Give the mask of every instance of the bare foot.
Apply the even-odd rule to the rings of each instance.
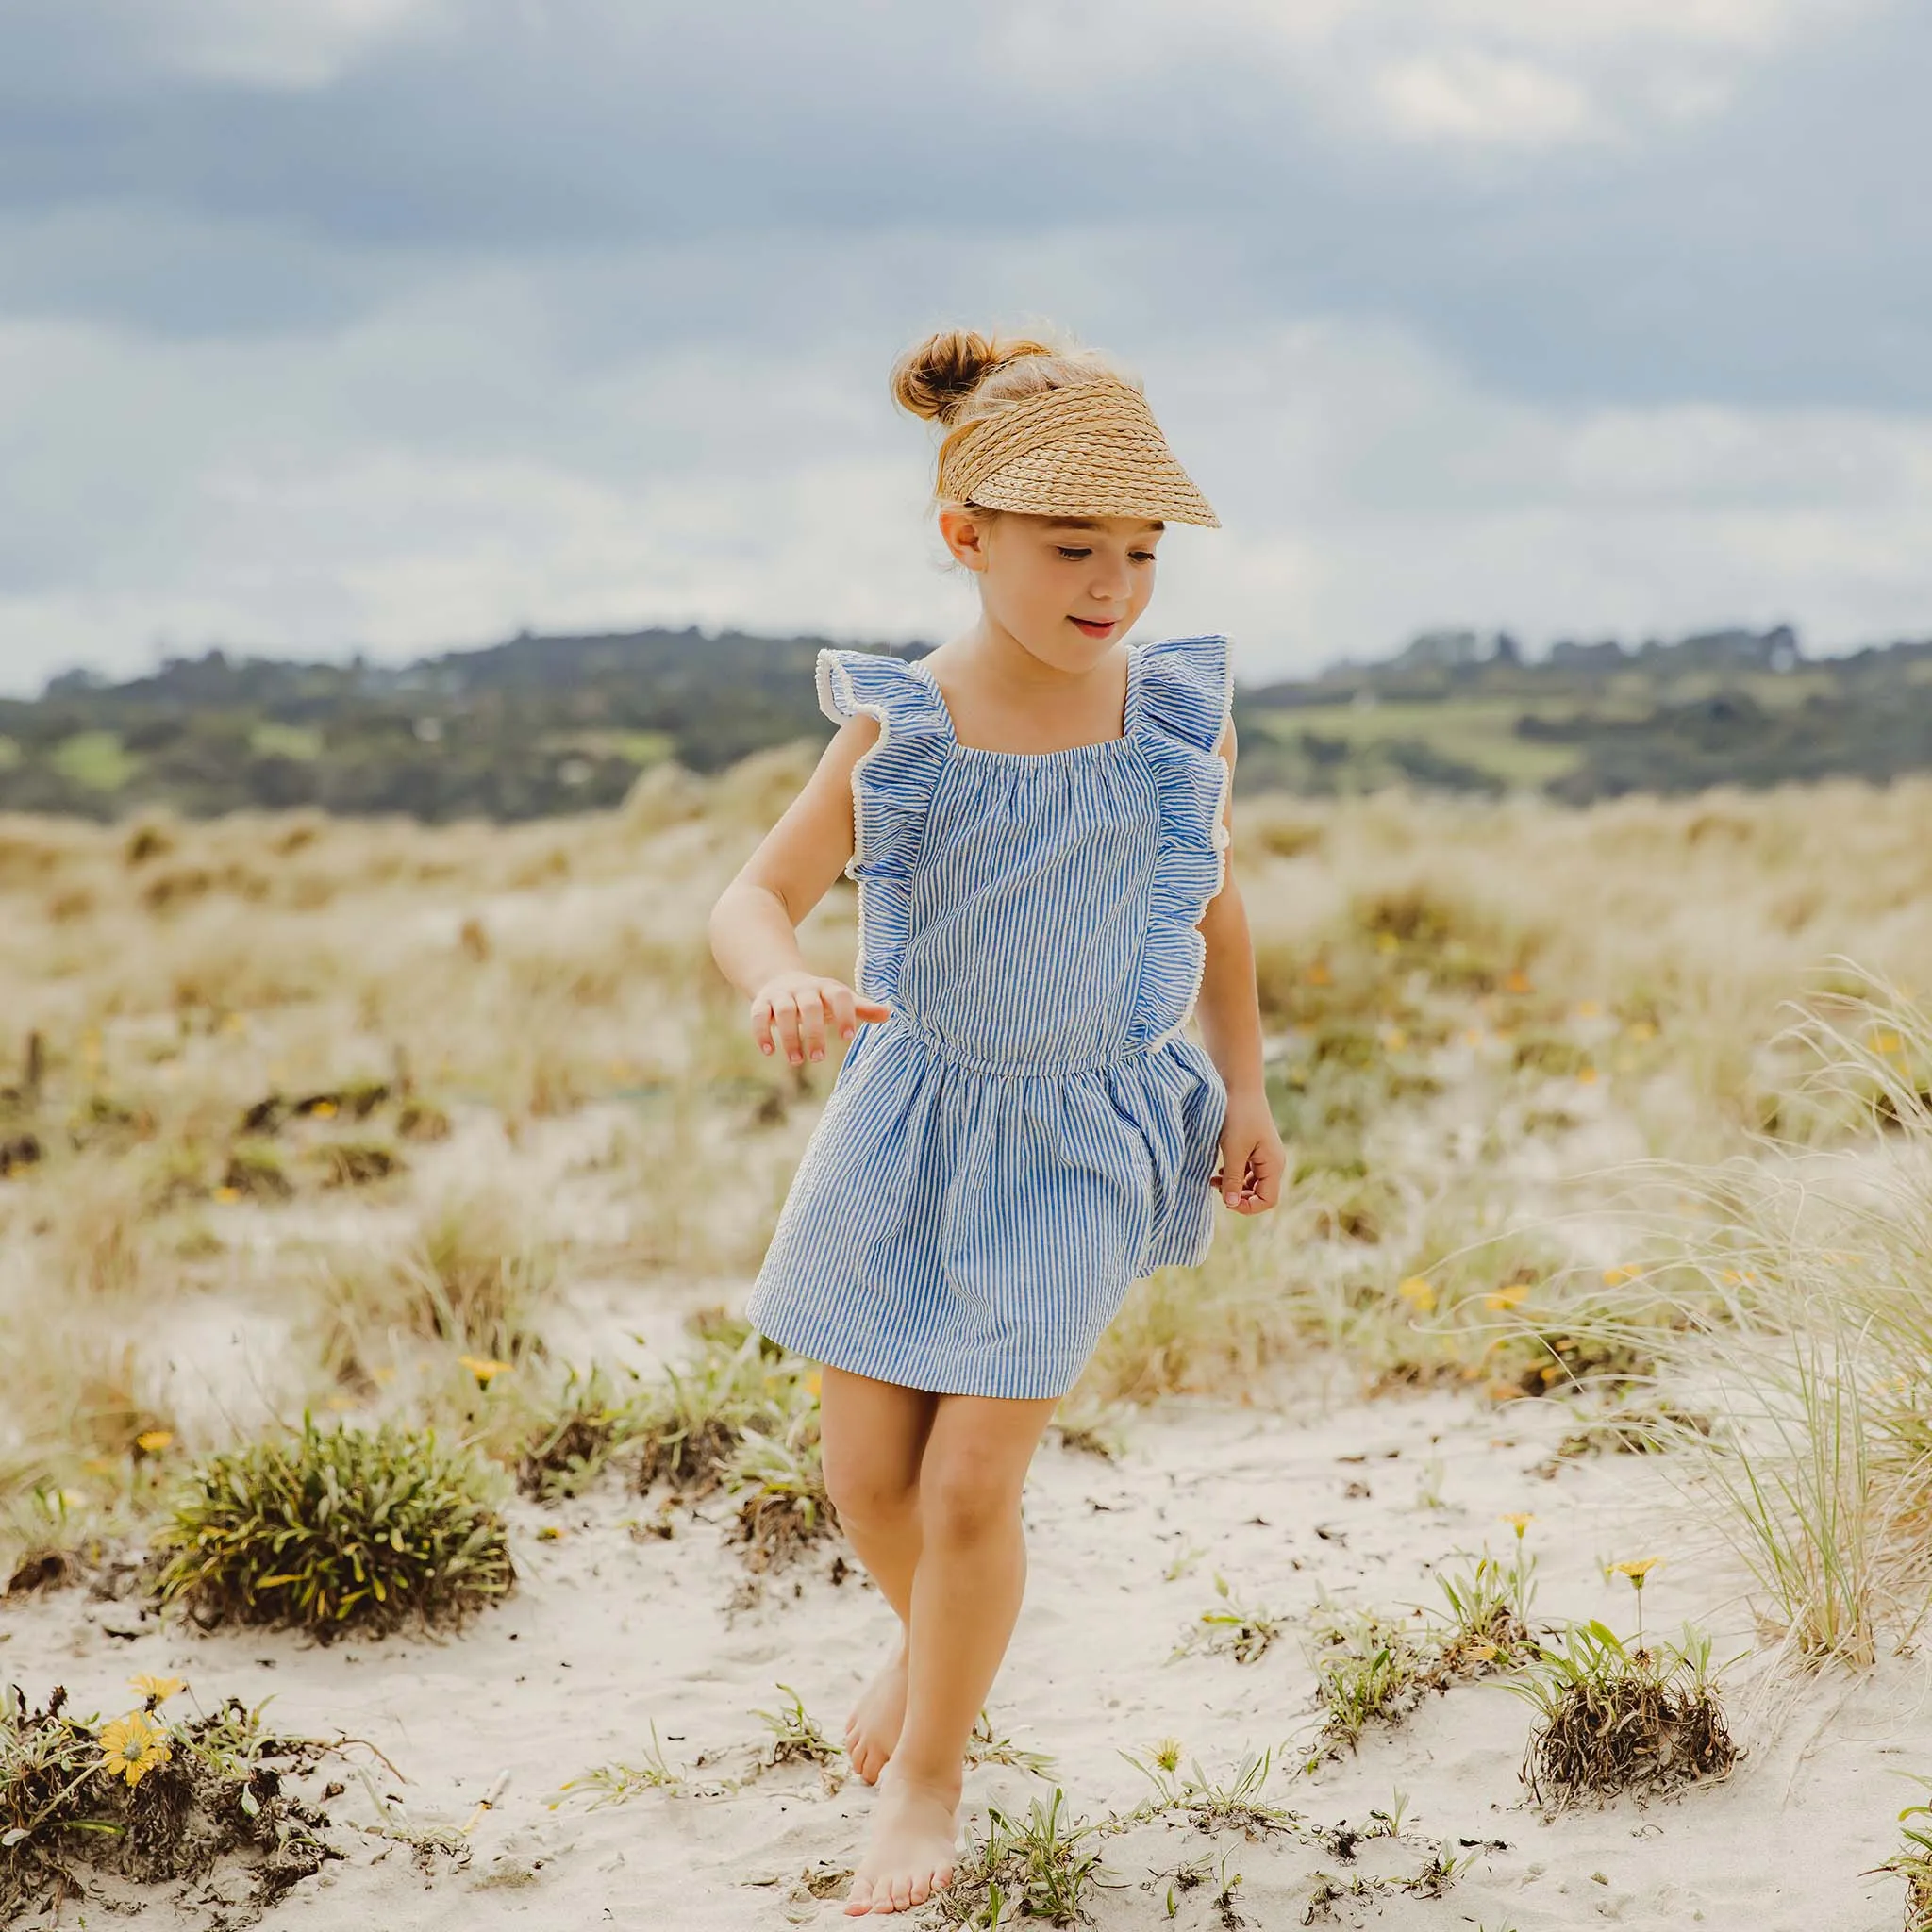
[[[880,1773],[897,1743],[904,1721],[908,1693],[908,1658],[903,1643],[896,1655],[884,1665],[858,1700],[845,1726],[845,1746],[858,1775],[867,1784],[876,1784]]]
[[[902,1779],[893,1766],[893,1774],[883,1781],[868,1847],[856,1874],[844,1914],[882,1914],[911,1909],[952,1882],[959,1785],[944,1787]]]

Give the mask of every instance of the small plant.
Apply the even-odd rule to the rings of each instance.
[[[1531,1517],[1522,1514],[1506,1517],[1515,1531],[1516,1546],[1507,1565],[1484,1551],[1467,1572],[1439,1574],[1437,1581],[1448,1604],[1451,1629],[1441,1644],[1441,1662],[1453,1676],[1474,1676],[1508,1667],[1536,1649],[1528,1618],[1534,1594],[1536,1559],[1524,1549],[1524,1533]]]
[[[265,1730],[259,1712],[232,1698],[211,1714],[169,1718],[161,1709],[186,1689],[179,1679],[136,1678],[137,1706],[112,1721],[69,1715],[63,1689],[34,1708],[16,1686],[0,1704],[0,1922],[56,1907],[64,1897],[89,1897],[88,1875],[95,1873],[147,1885],[203,1878],[239,1859],[250,1872],[257,1906],[265,1906],[341,1853],[326,1840],[328,1818],[294,1798],[287,1781],[319,1763],[332,1748],[311,1740],[277,1739]]]
[[[284,1201],[295,1191],[277,1151],[263,1143],[238,1142],[230,1151],[219,1186],[220,1196],[228,1199],[240,1198],[265,1201]]]
[[[775,1712],[760,1709],[754,1712],[773,1735],[765,1748],[764,1763],[769,1767],[801,1762],[823,1766],[836,1762],[845,1754],[832,1745],[805,1708],[798,1693],[791,1686],[781,1683],[776,1686],[790,1700]]]
[[[1234,1892],[1244,1882],[1241,1873],[1228,1874],[1228,1862],[1234,1855],[1232,1850],[1183,1862],[1174,1873],[1164,1897],[1164,1915],[1171,1921],[1178,1916],[1181,1899],[1203,1886],[1213,1886],[1208,1901],[1224,1928],[1235,1928],[1246,1924],[1234,1907]]]
[[[1021,1748],[1006,1736],[995,1733],[988,1713],[982,1709],[969,1737],[965,1757],[966,1763],[971,1766],[991,1763],[1009,1766],[1044,1778],[1056,1763],[1052,1755]]]
[[[1063,1792],[1057,1787],[1047,1804],[1035,1797],[1024,1820],[1015,1820],[995,1807],[988,1807],[988,1831],[957,1863],[952,1884],[933,1896],[928,1908],[934,1924],[995,1929],[1018,1919],[1035,1921],[1059,1927],[1076,1926],[1086,1922],[1085,1907],[1107,1874],[1098,1850],[1099,1828],[1091,1823],[1074,1823],[1062,1817]]]
[[[1431,1646],[1419,1644],[1405,1626],[1369,1611],[1341,1611],[1327,1607],[1314,1618],[1309,1654],[1317,1677],[1317,1695],[1325,1714],[1319,1740],[1323,1750],[1308,1761],[1310,1770],[1322,1755],[1332,1755],[1343,1744],[1354,1750],[1370,1722],[1392,1724],[1412,1710],[1428,1690],[1446,1688],[1448,1674],[1440,1653]]]
[[[1154,1785],[1155,1798],[1110,1821],[1109,1829],[1118,1830],[1168,1814],[1181,1813],[1201,1831],[1238,1830],[1250,1840],[1298,1828],[1301,1822],[1296,1813],[1265,1801],[1261,1795],[1274,1766],[1273,1750],[1247,1754],[1224,1780],[1209,1778],[1196,1758],[1184,1777],[1180,1773],[1180,1743],[1171,1739],[1160,1741],[1148,1763],[1124,1751],[1121,1755]]]
[[[1195,1623],[1188,1627],[1171,1656],[1177,1658],[1196,1652],[1231,1655],[1239,1664],[1258,1661],[1284,1628],[1286,1620],[1259,1607],[1243,1606],[1234,1595],[1226,1578],[1216,1572],[1213,1584],[1221,1604],[1201,1612]]]
[[[1539,1804],[1561,1808],[1592,1792],[1600,1798],[1626,1790],[1644,1796],[1728,1774],[1737,1755],[1724,1721],[1710,1670],[1709,1641],[1687,1628],[1685,1644],[1629,1649],[1607,1625],[1593,1621],[1569,1625],[1560,1650],[1542,1645],[1524,1676],[1507,1686],[1535,1707],[1540,1717],[1528,1742],[1521,1775]]]
[[[751,1433],[781,1437],[797,1412],[817,1400],[802,1363],[790,1357],[774,1360],[758,1334],[749,1332],[734,1342],[727,1334],[706,1346],[687,1370],[667,1369],[662,1382],[638,1398],[630,1418],[630,1434],[641,1449],[637,1484],[641,1491],[661,1480],[697,1494],[708,1493],[724,1481],[739,1444]]]
[[[739,1537],[749,1567],[758,1573],[790,1560],[806,1547],[837,1530],[837,1517],[825,1488],[820,1453],[816,1407],[796,1417],[781,1438],[747,1429],[732,1455],[724,1478],[737,1509]]]
[[[373,1184],[408,1172],[408,1165],[394,1148],[380,1141],[345,1140],[325,1142],[314,1149],[314,1158],[323,1174],[324,1186],[331,1188],[351,1188]]]
[[[485,1474],[470,1456],[442,1449],[432,1434],[396,1428],[322,1430],[307,1416],[301,1429],[210,1457],[192,1470],[156,1541],[166,1561],[157,1588],[162,1602],[181,1602],[207,1624],[234,1622],[304,1627],[325,1640],[346,1629],[380,1635],[412,1623],[447,1624],[497,1601],[512,1587],[514,1572],[501,1519],[488,1497]]]
[[[1893,1874],[1905,1880],[1907,1891],[1903,1932],[1932,1932],[1932,1802],[1907,1807],[1897,1816],[1905,1825],[1903,1849],[1874,1870]],[[1923,1828],[1905,1823],[1918,1816],[1928,1820],[1927,1826]],[[1932,1793],[1932,1778],[1916,1780]]]
[[[571,1369],[557,1407],[531,1429],[516,1459],[516,1480],[521,1493],[546,1503],[578,1495],[592,1483],[625,1440],[632,1425],[629,1402],[619,1398],[602,1366],[595,1366],[586,1376]]]
[[[625,1802],[646,1790],[660,1790],[672,1795],[682,1794],[688,1788],[687,1774],[674,1770],[667,1761],[653,1720],[650,1724],[651,1741],[640,1763],[614,1762],[597,1767],[562,1786],[558,1803],[574,1794],[589,1793],[591,1809]]]

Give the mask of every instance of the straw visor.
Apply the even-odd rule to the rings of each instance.
[[[1124,516],[1220,527],[1216,514],[1171,452],[1140,390],[1110,375],[1086,381],[1045,390],[955,433],[941,451],[938,492],[942,499],[991,508],[1052,516]]]

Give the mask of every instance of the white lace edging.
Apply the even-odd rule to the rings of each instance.
[[[814,667],[821,708],[843,721],[860,714],[873,718],[880,727],[874,742],[855,761],[849,780],[853,809],[853,852],[842,871],[856,885],[857,933],[854,975],[855,990],[867,999],[875,997],[865,986],[867,958],[865,950],[867,881],[858,873],[864,858],[864,805],[860,773],[887,746],[891,734],[888,706],[859,699],[848,671],[830,648],[821,649]]]
[[[1215,885],[1204,899],[1200,915],[1193,924],[1194,931],[1227,882],[1231,832],[1223,818],[1231,791],[1233,771],[1231,761],[1215,749],[1210,752],[1220,768],[1212,811],[1212,842],[1216,856]],[[1217,748],[1230,724],[1234,686],[1234,664],[1231,641],[1223,637],[1224,658],[1223,695],[1214,744]],[[1179,1018],[1150,1045],[1158,1047],[1181,1035],[1196,1010],[1206,972],[1205,939],[1202,971],[1194,975],[1194,984]]]

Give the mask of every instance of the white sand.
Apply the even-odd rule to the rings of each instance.
[[[1581,1925],[1804,1932],[1896,1932],[1904,1888],[1868,1871],[1897,1847],[1896,1812],[1914,1793],[1896,1773],[1932,1771],[1932,1722],[1922,1668],[1903,1661],[1755,1695],[1756,1664],[1728,1674],[1733,1730],[1746,1752],[1729,1782],[1641,1808],[1626,1801],[1542,1822],[1517,1778],[1531,1712],[1498,1684],[1457,1687],[1309,1779],[1295,1769],[1315,1727],[1309,1666],[1292,1628],[1252,1666],[1216,1655],[1168,1661],[1177,1633],[1211,1601],[1216,1568],[1244,1600],[1299,1617],[1319,1594],[1384,1611],[1439,1600],[1429,1570],[1457,1548],[1508,1548],[1501,1511],[1532,1510],[1542,1618],[1600,1616],[1631,1633],[1631,1590],[1599,1563],[1662,1553],[1644,1600],[1650,1632],[1670,1635],[1688,1614],[1714,1630],[1720,1658],[1749,1648],[1752,1625],[1736,1568],[1715,1556],[1655,1459],[1617,1456],[1566,1465],[1553,1481],[1535,1474],[1565,1421],[1557,1405],[1524,1403],[1502,1416],[1457,1393],[1331,1403],[1313,1370],[1279,1413],[1177,1406],[1134,1423],[1120,1464],[1044,1447],[1026,1495],[1032,1567],[1026,1607],[990,1707],[996,1730],[1057,1758],[1055,1776],[1077,1816],[1132,1807],[1150,1789],[1120,1755],[1174,1736],[1216,1776],[1251,1750],[1288,1743],[1266,1794],[1324,1828],[1407,1798],[1404,1841],[1365,1843],[1354,1866],[1289,1836],[1253,1844],[1163,1821],[1111,1838],[1094,1922],[1103,1928],[1223,1925],[1206,1885],[1186,1893],[1171,1922],[1163,1899],[1181,1863],[1227,1851],[1241,1924],[1270,1928],[1303,1924],[1315,1878],[1418,1873],[1436,1840],[1497,1840],[1441,1898],[1341,1899],[1321,1923],[1527,1931]],[[0,1607],[0,1675],[37,1699],[60,1681],[82,1711],[123,1709],[133,1672],[184,1674],[203,1702],[267,1697],[283,1731],[358,1734],[395,1761],[409,1823],[460,1827],[504,1772],[506,1794],[475,1825],[469,1867],[425,1879],[403,1848],[371,1839],[272,1910],[265,1924],[328,1932],[500,1926],[732,1928],[846,1921],[803,1883],[851,1868],[874,1797],[858,1780],[781,1768],[727,1795],[643,1795],[602,1810],[558,1799],[563,1782],[604,1761],[642,1761],[654,1719],[667,1757],[703,1790],[748,1772],[787,1683],[831,1737],[889,1637],[889,1612],[858,1576],[835,1586],[823,1557],[775,1574],[750,1607],[722,1502],[668,1541],[632,1539],[624,1523],[656,1511],[611,1481],[580,1505],[516,1511],[521,1590],[456,1641],[312,1645],[285,1634],[199,1635],[74,1592]],[[1012,1768],[982,1767],[968,1777],[970,1820],[1053,1788]],[[208,1906],[150,1904],[141,1917],[158,1931],[212,1924]],[[369,1820],[371,1795],[354,1782],[337,1815]],[[1163,1573],[1196,1549],[1195,1566],[1171,1582]]]

